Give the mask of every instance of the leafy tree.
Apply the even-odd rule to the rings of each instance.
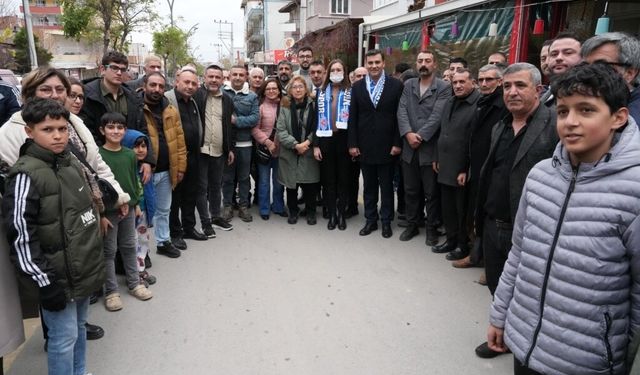
[[[177,65],[183,65],[193,60],[189,53],[188,34],[176,26],[170,26],[162,31],[154,32],[152,36],[154,52],[163,58],[165,67],[167,67],[167,75],[172,77]]]
[[[15,53],[15,61],[17,65],[17,72],[24,74],[31,71],[31,66],[28,43],[26,28],[22,28],[14,35]],[[38,44],[38,38],[34,35],[34,40],[36,47],[36,54],[39,66],[48,65],[52,58],[52,54]]]

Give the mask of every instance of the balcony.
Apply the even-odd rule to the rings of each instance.
[[[41,15],[45,14],[50,15],[59,15],[63,12],[61,12],[61,7],[59,6],[40,6],[32,4],[30,6],[30,11],[32,15]],[[23,6],[20,6],[20,12],[24,14],[24,10]]]

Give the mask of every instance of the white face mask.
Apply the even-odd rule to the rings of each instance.
[[[333,73],[331,74],[330,75],[330,81],[333,83],[338,83],[342,82],[344,78],[344,74],[342,73]]]

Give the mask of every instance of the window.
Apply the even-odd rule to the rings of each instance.
[[[349,14],[349,0],[331,0],[331,13],[334,14]]]

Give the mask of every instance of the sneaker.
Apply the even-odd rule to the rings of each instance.
[[[249,213],[248,209],[249,208],[245,206],[241,206],[239,209],[238,217],[243,221],[246,222],[252,222],[253,219],[251,214]]]
[[[156,283],[157,279],[156,277],[150,274],[149,274],[146,270],[139,273],[140,275],[140,279],[144,281],[146,283],[150,285],[152,285]]]
[[[144,301],[151,299],[153,296],[152,292],[146,287],[144,285],[140,284],[134,288],[130,290],[129,291],[129,295],[130,294],[139,300]]]
[[[176,258],[181,256],[180,250],[179,250],[172,245],[170,241],[166,241],[157,246],[157,254],[164,255],[170,258]]]
[[[194,228],[193,229],[187,230],[184,231],[183,238],[191,239],[199,241],[205,241],[209,238],[207,236],[198,230]]]
[[[119,293],[115,292],[113,292],[106,296],[105,299],[104,304],[105,302],[105,307],[107,310],[112,312],[122,310],[123,306]]]
[[[212,219],[212,226],[216,228],[225,231],[229,231],[233,229],[233,225],[231,224],[227,221],[220,217],[217,217]]]
[[[230,206],[226,206],[224,207],[223,208],[222,219],[229,221],[233,218],[233,208]]]
[[[211,224],[204,224],[202,225],[203,233],[209,238],[215,238],[216,236],[215,230]]]

